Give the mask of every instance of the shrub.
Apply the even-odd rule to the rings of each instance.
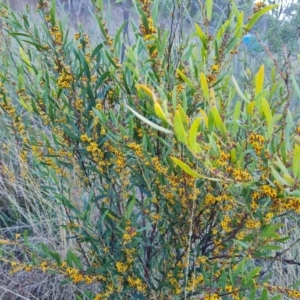
[[[27,231],[19,241],[4,240],[5,247],[18,244],[23,250],[32,255],[32,264],[25,266],[20,262],[12,261],[12,272],[25,268],[29,271],[33,268],[58,272],[77,285],[93,284],[93,289],[82,288],[82,297],[90,299],[180,299],[198,296],[202,299],[258,299],[280,299],[280,293],[296,299],[300,292],[292,288],[270,285],[268,275],[275,259],[287,263],[283,255],[287,250],[281,246],[288,238],[278,234],[280,216],[298,214],[300,210],[299,193],[300,131],[289,108],[293,87],[297,93],[297,85],[290,73],[283,73],[274,67],[267,81],[263,64],[256,72],[249,88],[242,92],[239,81],[231,75],[231,59],[237,54],[242,38],[262,15],[275,6],[255,6],[255,13],[245,26],[243,15],[232,2],[229,19],[212,35],[209,31],[212,3],[208,0],[203,11],[204,25],[195,25],[195,32],[183,40],[172,40],[174,34],[156,26],[158,1],[136,1],[135,5],[141,20],[139,27],[133,25],[134,41],[129,47],[122,34],[125,24],[111,38],[101,16],[102,1],[95,1],[95,18],[102,33],[102,41],[94,46],[82,29],[71,38],[63,23],[56,18],[55,3],[39,0],[38,11],[42,20],[42,26],[31,23],[26,13],[20,19],[7,7],[1,3],[1,14],[6,42],[20,49],[10,54],[3,63],[7,71],[1,73],[1,106],[10,132],[15,138],[21,160],[39,178],[47,200],[60,206],[65,219],[61,224],[54,223],[52,228],[64,228],[76,246],[64,256],[44,244],[37,248],[28,241]],[[266,269],[259,266],[264,261],[268,262]]]

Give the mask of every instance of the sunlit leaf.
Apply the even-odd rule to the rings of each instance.
[[[210,21],[212,16],[213,0],[206,0],[206,16],[208,21]]]
[[[169,130],[154,123],[143,116],[141,115],[130,107],[131,106],[126,105],[127,108],[137,117],[142,121],[147,124],[151,127],[155,129],[163,132],[168,134],[172,134],[172,131]]]
[[[217,109],[217,107],[213,106],[215,107],[212,107],[211,111],[214,121],[215,124],[220,133],[224,136],[226,136],[226,131],[225,126]]]
[[[209,90],[207,80],[205,74],[201,72],[200,75],[200,83],[204,98],[207,100],[209,100]]]
[[[175,113],[173,125],[174,127],[174,131],[178,140],[184,144],[187,144],[187,134],[184,128],[183,122],[180,113],[178,109]]]
[[[197,178],[201,178],[206,179],[212,181],[220,181],[219,179],[215,178],[211,178],[204,176],[200,174],[199,174],[193,170],[186,164],[180,160],[175,157],[171,156],[172,161],[176,164],[186,173],[193,177]]]
[[[261,65],[261,66],[256,76],[255,83],[255,97],[263,90],[264,78],[264,65]]]
[[[269,104],[265,98],[262,98],[261,101],[261,106],[267,122],[268,136],[268,137],[272,137],[271,136],[273,132],[273,129],[274,127],[272,113]]]
[[[201,118],[196,118],[193,122],[190,129],[188,139],[188,144],[192,151],[197,152],[197,138],[198,128],[200,124],[201,120]]]
[[[293,160],[293,173],[296,178],[300,179],[300,149],[299,145],[296,144],[294,148],[293,155],[294,153]]]

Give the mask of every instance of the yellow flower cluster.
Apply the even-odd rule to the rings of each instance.
[[[127,281],[131,287],[136,288],[136,290],[140,292],[145,292],[146,290],[146,286],[147,288],[146,284],[144,284],[140,278],[136,278],[131,276],[128,276]]]
[[[81,274],[79,270],[74,268],[67,268],[66,271],[67,276],[70,277],[70,278],[74,283],[78,283],[84,280],[84,278],[83,274]]]
[[[89,146],[86,147],[86,149],[89,153],[90,152],[94,153],[98,151],[98,144],[95,142],[90,142]]]
[[[80,38],[81,34],[82,33],[75,33],[74,36],[75,40],[78,40]]]
[[[255,13],[257,12],[266,6],[264,2],[260,1],[258,2],[257,2],[254,4],[253,11]]]
[[[58,78],[58,87],[61,88],[67,89],[71,88],[71,84],[73,80],[73,76],[69,73],[65,71],[61,72]]]
[[[221,300],[221,297],[217,294],[208,294],[210,295],[205,295],[204,298],[204,300]]]
[[[231,230],[230,226],[231,220],[232,219],[228,216],[224,216],[224,217],[220,224],[221,224],[222,229],[226,232],[229,233]]]
[[[292,289],[289,289],[287,292],[287,294],[290,298],[295,299],[299,299],[300,297],[300,291]]]
[[[211,66],[212,73],[213,72],[218,72],[220,68],[220,65],[219,64],[215,64]]]
[[[232,177],[238,182],[245,182],[250,181],[252,180],[252,176],[246,171],[244,171],[239,168],[238,169],[234,169],[232,173]]]
[[[273,199],[275,199],[277,197],[277,193],[276,189],[273,188],[268,185],[264,185],[261,187],[261,191],[263,195],[268,196]]]
[[[157,172],[166,174],[167,173],[167,169],[169,168],[163,166],[160,161],[158,157],[153,157],[152,159],[152,163],[154,167]]]
[[[257,156],[259,156],[264,145],[265,138],[261,135],[253,133],[252,132],[249,136],[250,143],[253,148],[255,151]]]
[[[82,134],[80,138],[82,142],[91,142],[92,139],[87,136],[87,134],[84,134],[83,136]]]
[[[76,99],[75,102],[75,107],[77,111],[81,112],[83,109],[84,105],[84,101],[81,99]]]
[[[62,33],[60,31],[58,26],[53,26],[51,30],[50,29],[50,33],[54,40],[54,44],[58,45],[62,45]]]
[[[206,256],[200,256],[198,257],[197,257],[195,265],[198,266],[203,265],[201,264],[206,264],[208,259]]]
[[[181,83],[177,85],[176,89],[177,93],[182,93],[180,92],[184,91],[185,88],[183,84]]]
[[[172,286],[173,291],[175,295],[179,295],[181,293],[181,289],[180,284],[176,278],[174,278],[172,273],[170,273],[172,272],[168,273],[168,279],[170,283]]]
[[[121,263],[120,261],[116,263],[116,268],[118,273],[125,273],[127,271],[128,267],[127,265],[122,262]]]
[[[142,5],[143,3],[142,10],[145,12],[149,12],[152,1],[150,0],[139,0]]]
[[[134,151],[137,156],[141,158],[143,157],[142,146],[140,144],[134,143],[129,143],[127,146],[132,150]]]
[[[125,233],[123,235],[123,243],[125,244],[131,241],[134,236],[136,236],[136,230],[130,226],[127,226],[125,229]]]
[[[197,288],[199,288],[200,285],[203,284],[204,280],[204,276],[201,274],[197,276],[196,277],[194,273],[193,274],[191,279],[190,279],[186,288],[187,291],[191,291]]]
[[[246,228],[251,229],[258,229],[261,225],[260,221],[258,220],[248,219],[245,224]]]
[[[217,81],[217,77],[213,74],[209,74],[208,76],[207,74],[206,80],[207,78],[207,82],[211,85],[212,85]]]
[[[296,197],[289,197],[287,198],[279,198],[273,199],[272,211],[276,214],[281,213],[283,213],[287,211],[292,211],[298,213],[300,213],[300,199]]]
[[[237,233],[236,238],[239,240],[243,240],[245,236],[245,231],[241,231]]]

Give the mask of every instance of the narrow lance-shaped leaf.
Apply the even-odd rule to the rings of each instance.
[[[159,101],[155,101],[154,105],[154,109],[157,116],[166,124],[170,124],[170,122],[166,116],[161,106],[158,102]]]
[[[178,159],[175,157],[171,156],[172,161],[177,165],[185,172],[191,176],[197,178],[201,178],[213,181],[220,181],[219,179],[215,178],[211,178],[204,176],[200,174],[199,174],[193,170],[186,164],[179,159]]]
[[[261,17],[269,11],[279,6],[277,5],[272,5],[265,7],[261,9],[256,13],[252,16],[249,22],[245,27],[246,30],[249,31]]]
[[[297,83],[295,78],[293,74],[291,74],[290,77],[292,79],[292,83],[293,89],[297,97],[300,99],[300,91]]]
[[[241,103],[239,100],[236,104],[234,112],[233,125],[233,134],[236,134],[238,127],[238,121],[240,117],[241,109]]]
[[[181,105],[177,105],[179,106],[177,108],[180,114],[182,122],[185,128],[187,127],[187,117],[185,111]]]
[[[255,97],[262,91],[264,82],[264,65],[261,65],[261,66],[256,76],[255,85]]]
[[[251,116],[252,114],[253,116],[253,112],[255,107],[255,101],[251,101],[248,105],[247,103],[246,110],[247,114]]]
[[[153,91],[145,85],[141,84],[137,84],[135,85],[138,90],[141,90],[146,93],[149,97],[153,98]]]
[[[196,118],[193,122],[190,129],[188,139],[188,144],[192,151],[197,153],[197,137],[198,129],[201,119],[202,118]]]
[[[300,149],[299,145],[295,145],[294,149],[293,164],[293,173],[295,177],[299,180],[300,180]]]
[[[206,16],[209,22],[211,20],[212,12],[213,4],[213,0],[206,0]]]
[[[208,127],[208,117],[206,113],[203,109],[199,109],[199,113],[201,114],[203,120],[206,127],[207,129]]]
[[[265,98],[262,98],[261,102],[261,106],[267,122],[268,137],[272,137],[271,136],[273,132],[273,119],[271,110],[269,104]]]
[[[173,133],[169,130],[154,123],[143,116],[141,115],[130,107],[131,106],[126,105],[127,108],[137,117],[142,121],[147,124],[151,127],[155,129],[163,132],[168,134],[172,134]]]
[[[271,170],[273,177],[274,175],[275,180],[277,180],[280,184],[284,185],[288,185],[288,184],[280,175],[271,165]]]
[[[179,110],[178,109],[175,113],[174,120],[174,130],[175,134],[179,141],[183,143],[183,144],[187,144],[187,139],[186,135],[187,135],[185,131],[184,127]]]
[[[195,24],[196,32],[197,35],[200,39],[205,49],[207,50],[207,38],[205,34],[202,30],[198,24]]]
[[[289,174],[289,172],[285,165],[283,163],[277,155],[276,158],[276,162],[275,160],[274,164],[279,167],[284,174]]]
[[[217,128],[223,136],[226,136],[226,131],[225,126],[216,107],[213,107],[211,110],[212,115],[214,120],[214,122]]]
[[[204,73],[201,73],[200,76],[200,83],[203,94],[203,95],[207,101],[208,99],[209,101],[209,92],[208,85],[206,77]]]
[[[196,89],[192,82],[191,81],[181,70],[177,69],[176,71],[181,78],[191,89],[196,90]]]
[[[236,90],[238,94],[244,101],[249,102],[247,98],[245,96],[240,89],[238,84],[235,79],[233,75],[232,78],[232,80],[236,89]]]

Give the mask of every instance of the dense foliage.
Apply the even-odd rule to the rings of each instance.
[[[81,30],[72,38],[62,22],[56,18],[55,2],[40,0],[37,9],[42,21],[41,28],[29,20],[28,13],[19,18],[5,5],[1,4],[2,26],[4,30],[1,67],[1,115],[19,150],[20,166],[27,165],[35,176],[39,178],[46,200],[60,205],[65,217],[59,224],[53,224],[57,229],[64,228],[70,239],[76,240],[76,249],[69,249],[65,258],[45,245],[32,245],[28,231],[15,241],[2,239],[3,247],[20,247],[25,254],[31,256],[31,264],[26,265],[21,261],[11,260],[12,271],[39,269],[57,272],[78,285],[89,284],[94,285],[94,290],[82,288],[80,299],[184,299],[197,295],[201,299],[280,299],[280,294],[299,299],[300,292],[290,287],[272,286],[267,276],[274,261],[282,259],[285,250],[281,245],[289,238],[278,234],[282,215],[299,215],[300,146],[299,142],[300,128],[295,122],[289,107],[293,91],[300,94],[294,76],[278,69],[276,62],[267,80],[264,65],[250,73],[246,84],[232,76],[232,57],[238,53],[242,39],[262,16],[275,7],[258,2],[254,5],[252,17],[247,21],[232,1],[229,17],[212,36],[209,29],[212,13],[212,1],[203,2],[203,24],[196,25],[194,34],[176,39],[175,34],[157,26],[158,1],[141,0],[134,3],[140,17],[139,28],[133,22],[134,40],[130,46],[123,34],[125,23],[112,38],[108,33],[103,17],[102,1],[94,1],[95,9],[94,15],[102,34],[102,40],[96,45],[91,44],[89,36]],[[260,266],[261,262],[266,262],[266,269]],[[21,176],[28,176],[20,168]]]

